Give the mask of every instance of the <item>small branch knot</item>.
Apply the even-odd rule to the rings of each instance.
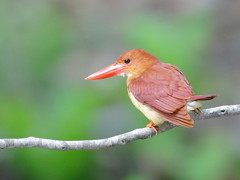
[[[225,115],[223,114],[227,114],[227,110],[226,109],[222,107],[222,108],[219,109],[220,114]]]

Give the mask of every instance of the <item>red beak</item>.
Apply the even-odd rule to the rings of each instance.
[[[113,76],[124,72],[124,66],[119,64],[113,64],[109,66],[108,66],[105,68],[96,72],[93,74],[85,78],[85,80],[96,80],[101,79],[108,78]]]

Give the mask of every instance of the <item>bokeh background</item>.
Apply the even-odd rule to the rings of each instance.
[[[240,10],[240,0],[210,0],[206,1],[190,0],[126,0],[118,1],[100,0],[96,1],[80,0],[11,0],[0,0],[0,138],[20,138],[32,136],[43,138],[62,140],[81,140],[105,138],[143,127],[149,122],[131,103],[126,92],[125,79],[118,77],[96,81],[84,81],[85,77],[102,68],[114,62],[121,53],[129,49],[140,48],[144,49],[158,57],[164,62],[176,65],[184,72],[193,87],[196,94],[216,94],[220,96],[212,101],[204,102],[204,108],[233,104],[238,104],[240,100]],[[219,180],[231,180],[240,179],[240,116],[232,116],[195,122],[195,127],[190,129],[178,128],[146,140],[139,140],[123,146],[100,150],[78,151],[63,152],[36,148],[8,149],[1,150],[0,157],[0,180],[10,180],[97,179],[146,180],[150,179],[163,180],[200,180],[204,179]]]

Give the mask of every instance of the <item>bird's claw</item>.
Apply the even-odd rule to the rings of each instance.
[[[156,136],[158,133],[158,131],[154,125],[153,121],[152,123],[151,121],[150,123],[145,126],[151,128],[156,132]]]

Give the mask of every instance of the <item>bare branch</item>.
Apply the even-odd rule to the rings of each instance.
[[[32,137],[15,139],[0,139],[0,149],[11,148],[37,147],[40,148],[48,149],[63,150],[65,151],[70,150],[81,150],[100,149],[112,147],[126,144],[133,141],[140,139],[146,139],[156,135],[154,131],[150,128],[142,128],[140,129],[136,129],[132,131],[119,135],[104,139],[94,140],[72,141],[64,141],[45,139]],[[198,115],[193,113],[190,114],[195,121],[205,119],[220,117],[225,116],[240,115],[240,104],[238,105],[229,105],[212,108],[202,110],[202,113]],[[178,126],[166,122],[159,128],[160,132],[159,134],[171,129],[172,129]]]

